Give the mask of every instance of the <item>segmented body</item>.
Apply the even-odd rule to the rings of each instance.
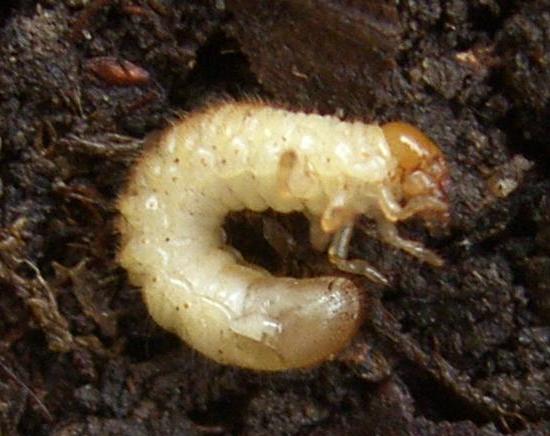
[[[387,220],[384,210],[389,192],[394,203],[400,199],[392,180],[399,166],[379,126],[345,122],[333,117],[295,113],[255,103],[226,103],[196,113],[151,139],[148,151],[134,169],[127,187],[120,200],[122,242],[119,258],[134,284],[141,286],[150,314],[162,327],[177,334],[193,347],[216,361],[261,370],[277,370],[309,366],[329,358],[346,345],[360,324],[361,310],[359,291],[348,279],[336,277],[301,279],[274,277],[266,271],[245,262],[225,244],[222,224],[227,213],[245,209],[263,211],[269,208],[279,212],[303,211],[322,232],[334,232],[341,224],[332,225],[333,218],[362,213],[381,221]]]

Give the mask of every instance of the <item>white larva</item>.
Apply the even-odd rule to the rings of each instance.
[[[346,259],[354,218],[362,213],[377,221],[382,239],[432,264],[440,264],[440,258],[419,244],[399,238],[393,223],[416,214],[432,224],[446,220],[448,210],[444,189],[447,173],[445,163],[437,147],[409,124],[391,123],[383,127],[356,122],[344,122],[334,117],[295,113],[261,104],[244,102],[219,104],[191,115],[167,130],[149,139],[148,150],[133,170],[128,185],[119,199],[121,243],[119,259],[134,284],[141,286],[147,307],[158,324],[176,334],[201,353],[221,363],[271,371],[310,366],[330,358],[347,344],[361,323],[360,292],[349,279],[335,277],[300,279],[274,277],[266,271],[243,261],[234,250],[225,245],[222,224],[228,212],[246,209],[263,211],[269,208],[282,213],[301,211],[310,219],[312,244],[323,250],[331,238],[329,257],[338,268],[384,281],[383,277],[364,261]]]

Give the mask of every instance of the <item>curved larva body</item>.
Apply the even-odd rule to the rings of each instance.
[[[379,126],[343,122],[335,118],[293,113],[253,103],[227,103],[193,115],[151,140],[150,148],[133,172],[128,187],[120,199],[122,246],[119,256],[133,283],[142,287],[146,303],[152,316],[162,327],[177,334],[193,347],[216,361],[261,370],[278,370],[312,365],[328,358],[345,346],[360,324],[360,299],[358,291],[348,279],[332,277],[305,279],[275,278],[265,271],[247,264],[225,245],[222,225],[227,212],[248,209],[262,211],[271,208],[279,212],[302,211],[312,219],[321,219],[328,209],[345,208],[372,216],[380,216],[381,187],[387,187],[398,165]]]

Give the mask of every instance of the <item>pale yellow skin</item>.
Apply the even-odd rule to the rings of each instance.
[[[311,220],[315,246],[323,249],[328,235],[351,223],[356,214],[364,214],[390,226],[386,239],[398,246],[414,244],[409,251],[420,257],[434,255],[418,244],[391,235],[394,221],[401,218],[400,193],[392,179],[398,165],[379,126],[341,121],[334,117],[294,113],[257,103],[224,103],[194,114],[149,140],[148,151],[134,169],[128,185],[119,202],[122,238],[119,260],[128,271],[132,283],[142,287],[146,304],[154,320],[164,328],[177,334],[191,346],[216,361],[248,368],[273,371],[310,366],[330,358],[347,344],[359,326],[361,310],[359,291],[348,279],[333,277],[323,277],[307,279],[277,278],[257,267],[245,263],[234,250],[225,245],[222,225],[227,212],[248,209],[259,212],[270,208],[283,213],[294,211],[304,212]]]

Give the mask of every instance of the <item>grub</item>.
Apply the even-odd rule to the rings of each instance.
[[[358,434],[404,432],[415,434],[500,434],[541,435],[549,433],[550,291],[548,143],[549,60],[549,0],[512,1],[486,0],[408,0],[397,2],[326,0],[316,2],[180,1],[7,0],[0,5],[0,341],[2,362],[29,390],[0,368],[0,434],[131,434]],[[165,126],[179,114],[226,94],[277,100],[298,109],[380,121],[405,120],[421,128],[441,147],[450,165],[451,230],[446,235],[428,235],[419,223],[410,222],[399,230],[412,239],[421,239],[445,258],[446,264],[435,272],[369,236],[355,235],[349,253],[376,263],[388,276],[392,289],[371,288],[371,315],[340,359],[315,369],[268,376],[220,366],[205,360],[148,320],[138,289],[132,287],[115,261],[114,202],[147,133]],[[304,217],[272,215],[263,240],[263,216],[232,216],[226,228],[234,246],[275,273],[303,277],[338,272],[308,244]],[[86,61],[99,57],[121,58],[148,71],[150,81],[139,86],[109,86],[85,70]],[[514,156],[521,156],[533,164],[529,170]],[[356,287],[367,289],[367,283],[355,278]]]

